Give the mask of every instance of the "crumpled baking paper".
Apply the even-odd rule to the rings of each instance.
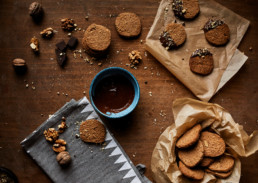
[[[154,180],[158,183],[189,183],[193,181],[184,177],[178,168],[176,160],[175,147],[176,142],[179,137],[192,127],[198,123],[204,128],[209,126],[224,139],[227,146],[227,151],[235,157],[235,164],[232,175],[226,179],[217,179],[211,174],[205,173],[204,179],[200,183],[211,183],[215,182],[220,183],[239,182],[241,175],[241,163],[238,157],[247,157],[255,153],[258,149],[258,131],[254,131],[250,136],[243,130],[243,127],[235,122],[230,114],[222,107],[216,104],[208,103],[187,98],[182,98],[174,101],[172,108],[175,122],[164,131],[160,136],[152,154],[151,164],[151,168]]]
[[[200,15],[194,20],[185,22],[185,28],[187,35],[187,40],[183,46],[175,50],[168,51],[160,44],[159,37],[167,24],[176,21],[182,24],[182,20],[176,19],[172,10],[172,4],[170,0],[162,0],[159,7],[152,26],[146,38],[146,50],[148,51],[162,64],[200,99],[204,101],[209,101],[214,94],[228,81],[234,76],[246,61],[247,57],[237,49],[237,48],[247,29],[250,23],[249,21],[241,17],[225,7],[212,0],[199,0],[200,8]],[[218,17],[225,21],[229,26],[231,34],[230,42],[226,46],[216,47],[212,46],[206,41],[203,30],[200,30],[210,17]],[[213,53],[214,63],[214,70],[209,76],[202,76],[192,73],[189,66],[189,59],[193,51],[199,48],[208,48]]]

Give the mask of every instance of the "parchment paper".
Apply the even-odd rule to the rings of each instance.
[[[183,22],[175,18],[174,14],[172,10],[172,4],[170,0],[162,0],[159,7],[153,24],[146,38],[146,50],[148,51],[175,76],[199,98],[205,101],[209,101],[212,96],[218,91],[218,87],[221,81],[222,76],[233,56],[240,59],[235,59],[231,66],[231,73],[235,74],[239,70],[242,65],[236,62],[245,62],[247,58],[243,58],[240,54],[240,52],[235,52],[249,25],[249,21],[243,18],[221,5],[211,0],[199,0],[200,8],[200,15],[194,20],[185,22],[185,28],[187,35],[187,40],[183,46],[175,50],[167,51],[161,44],[159,40],[159,34],[163,31],[165,26],[169,23],[174,22],[175,19],[179,22]],[[201,29],[206,22],[211,17],[217,17],[226,22],[229,26],[231,34],[230,42],[226,46],[218,47],[214,47],[207,42],[205,38],[204,33]],[[193,51],[199,48],[208,48],[213,53],[214,63],[214,70],[209,76],[201,76],[191,72],[189,66],[189,59]],[[224,80],[223,85],[233,76],[222,79]]]
[[[239,182],[241,174],[241,163],[238,157],[246,157],[255,153],[258,149],[258,131],[254,131],[249,137],[243,129],[243,126],[236,123],[228,112],[219,105],[210,103],[203,102],[187,98],[182,98],[174,101],[172,109],[173,111],[175,122],[164,131],[159,138],[152,155],[151,168],[154,180],[158,183],[162,182],[163,183],[190,183],[191,181],[183,176],[177,166],[175,152],[175,144],[178,138],[195,124],[200,123],[203,129],[204,128],[209,126],[222,137],[227,145],[227,151],[234,156],[236,160],[232,175],[226,179],[218,179],[217,182],[220,183]],[[216,182],[216,178],[213,175],[205,173],[204,179],[200,183],[207,183]]]

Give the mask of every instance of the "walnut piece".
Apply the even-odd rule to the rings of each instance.
[[[66,128],[67,128],[65,120],[64,122],[63,120],[59,126],[58,124],[58,130],[59,128],[58,132],[60,133],[63,133]]]
[[[34,52],[38,52],[39,50],[39,42],[37,38],[35,37],[33,37],[30,42],[30,46]]]
[[[64,152],[60,152],[57,156],[56,159],[58,163],[62,166],[66,166],[67,165],[71,162],[71,158],[70,154],[66,151],[62,151]]]
[[[66,141],[62,139],[58,139],[58,141],[57,139],[53,145],[52,149],[56,152],[62,152],[66,150]]]
[[[65,18],[63,19],[61,19],[61,26],[63,30],[71,31],[75,29],[77,26],[74,21],[73,19]]]
[[[49,27],[50,28],[47,28],[40,32],[40,34],[43,36],[41,37],[47,38],[51,38],[53,36],[54,32],[53,28]]]
[[[131,67],[133,67],[137,65],[141,62],[142,58],[139,51],[135,50],[131,52],[130,52],[128,56],[131,63]]]
[[[57,132],[54,128],[50,128],[47,130],[45,130],[43,134],[44,134],[47,141],[52,142],[56,141],[58,139],[59,135],[58,130]]]

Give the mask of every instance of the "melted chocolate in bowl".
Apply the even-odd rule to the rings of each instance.
[[[112,75],[103,79],[97,84],[94,95],[93,96],[93,100],[95,105],[101,112],[105,114],[114,113],[118,113],[124,110],[129,107],[132,103],[134,99],[135,94],[134,92],[134,88],[132,84],[127,78],[122,75]]]

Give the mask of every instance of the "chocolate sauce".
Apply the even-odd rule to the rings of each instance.
[[[164,47],[168,50],[172,49],[172,48],[176,47],[176,45],[174,41],[171,37],[168,32],[164,31],[161,33],[161,34],[159,39],[163,47]]]
[[[206,32],[217,27],[218,26],[223,24],[225,23],[221,20],[217,19],[209,19],[205,25],[204,24],[203,30]]]
[[[134,91],[134,87],[128,79],[121,75],[112,75],[114,76],[109,76],[100,81],[97,85],[95,90],[95,94],[93,95],[93,99],[94,103],[98,109],[102,112],[106,114],[111,113],[118,113],[124,110],[130,106],[133,101],[135,95]]]

